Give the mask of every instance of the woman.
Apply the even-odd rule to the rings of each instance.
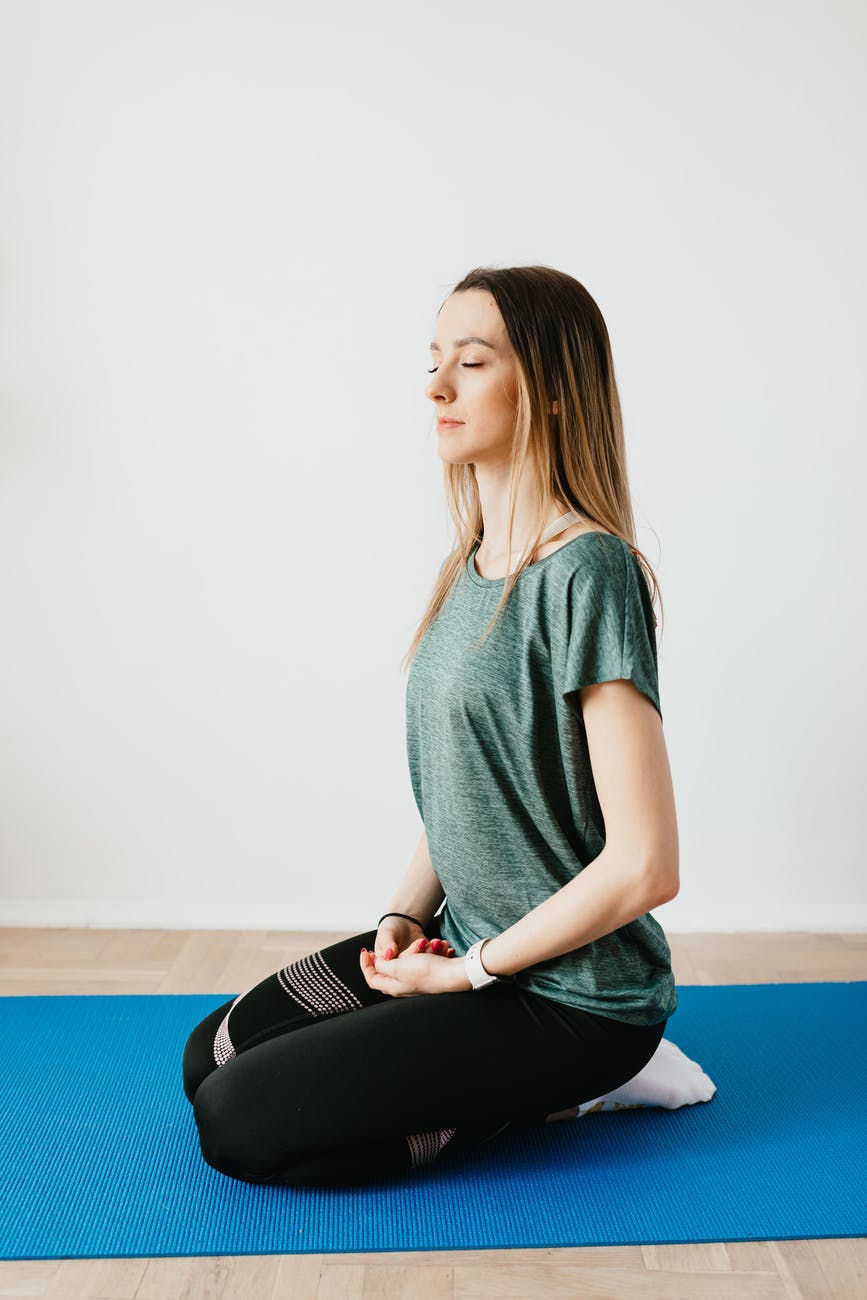
[[[514,1125],[532,1123],[622,1086],[649,1062],[677,1005],[668,944],[650,910],[678,893],[678,838],[672,786],[660,712],[652,599],[634,540],[620,408],[607,329],[596,303],[578,281],[549,267],[474,270],[455,287],[438,312],[427,396],[434,402],[448,500],[458,533],[408,653],[407,748],[413,791],[425,827],[413,859],[377,927],[298,959],[211,1013],[191,1034],[184,1054],[184,1078],[206,1162],[231,1177],[258,1183],[346,1185],[393,1176],[475,1147]]]

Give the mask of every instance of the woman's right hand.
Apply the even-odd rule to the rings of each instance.
[[[441,939],[428,940],[424,934],[423,929],[414,922],[395,916],[387,916],[378,927],[373,951],[378,956],[391,960],[410,947],[417,951],[424,951],[443,956],[454,956],[456,951]]]

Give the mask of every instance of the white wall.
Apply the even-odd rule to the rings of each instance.
[[[611,3],[330,3],[12,0],[0,6],[0,369],[2,641],[0,645],[0,924],[367,929],[384,909],[421,833],[405,760],[403,656],[448,542],[448,526],[425,374],[434,313],[451,285],[475,264],[549,263],[577,276],[597,298],[610,328],[626,422],[639,543],[656,565],[666,607],[659,678],[681,830],[681,894],[656,914],[667,930],[865,928],[864,455],[865,6],[859,2]]]

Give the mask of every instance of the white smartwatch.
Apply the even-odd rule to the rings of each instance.
[[[466,973],[474,989],[479,989],[499,980],[501,978],[486,971],[482,963],[481,952],[483,946],[490,940],[486,938],[479,941],[472,945],[465,954],[464,960]]]

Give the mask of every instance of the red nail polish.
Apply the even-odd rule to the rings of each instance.
[[[420,941],[419,946],[419,951],[424,950],[428,943],[427,937]]]

